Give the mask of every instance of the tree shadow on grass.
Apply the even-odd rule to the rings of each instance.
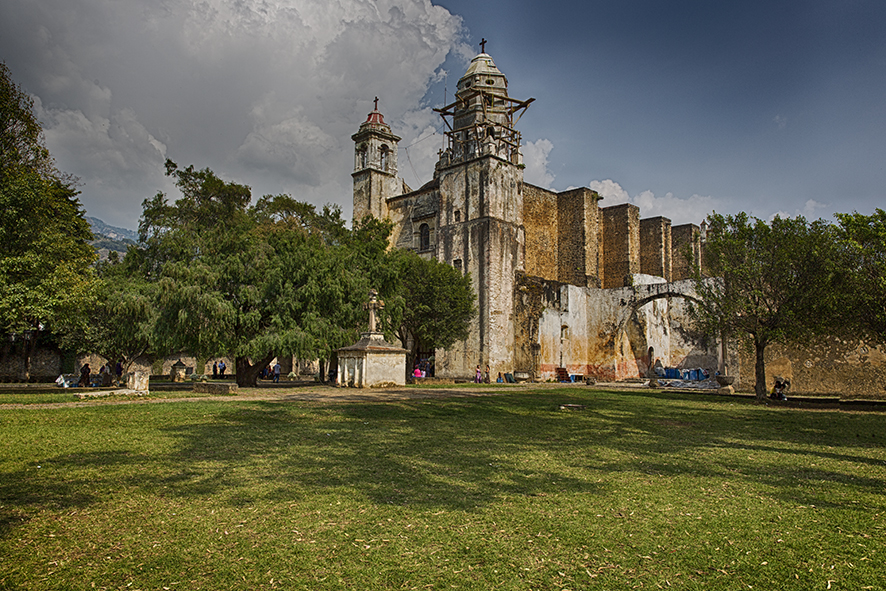
[[[187,459],[224,463],[234,473],[252,467],[251,478],[264,479],[272,484],[266,495],[285,502],[321,492],[348,489],[363,495],[373,503],[470,510],[504,496],[541,494],[554,490],[573,492],[594,492],[598,485],[551,467],[510,465],[515,454],[532,455],[541,443],[524,434],[532,425],[516,428],[502,416],[492,418],[485,413],[466,407],[464,402],[448,402],[443,409],[439,403],[407,403],[337,406],[332,413],[321,412],[306,419],[295,416],[280,405],[266,404],[218,416],[214,424],[184,426],[175,431],[184,444],[179,453],[183,462]],[[213,494],[228,484],[218,479],[216,491],[206,479],[180,482],[175,488],[177,495]]]
[[[562,494],[610,494],[617,483],[606,476],[616,473],[731,479],[765,484],[783,498],[812,504],[815,494],[810,489],[796,493],[797,484],[832,483],[871,495],[884,494],[884,450],[873,442],[869,454],[860,453],[846,429],[867,433],[879,429],[877,417],[857,417],[838,412],[768,411],[757,406],[723,403],[657,394],[641,396],[568,390],[494,397],[324,405],[315,403],[245,402],[213,406],[210,419],[183,405],[173,424],[159,428],[158,436],[175,439],[174,451],[142,452],[134,442],[114,441],[115,449],[91,453],[65,453],[44,460],[59,478],[29,469],[11,474],[0,484],[0,501],[6,506],[5,523],[12,524],[30,509],[41,507],[83,507],[132,490],[189,499],[214,498],[237,507],[259,499],[292,503],[321,494],[361,496],[375,504],[430,509],[475,511],[506,498]],[[742,463],[738,453],[764,455],[766,461]],[[583,411],[560,411],[564,403],[581,404]],[[852,465],[864,465],[870,473],[860,477]]]

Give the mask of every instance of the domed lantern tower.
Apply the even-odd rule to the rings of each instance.
[[[520,134],[515,125],[533,99],[522,101],[508,97],[508,81],[485,50],[485,39],[481,49],[459,81],[455,102],[437,110],[447,124],[446,149],[441,151],[435,174],[439,195],[438,258],[471,275],[477,300],[478,314],[468,339],[437,354],[438,375],[471,375],[477,364],[504,367],[511,362],[514,343],[514,286],[516,273],[523,270],[525,233],[523,225],[523,168],[520,147]]]
[[[514,127],[533,99],[522,101],[510,98],[508,94],[508,81],[505,75],[498,69],[490,55],[485,53],[485,39],[481,44],[481,53],[476,56],[458,83],[455,102],[440,109],[435,109],[443,118],[447,126],[448,149],[443,155],[442,166],[454,162],[461,162],[485,155],[493,155],[517,165],[522,163],[520,148],[520,134]]]

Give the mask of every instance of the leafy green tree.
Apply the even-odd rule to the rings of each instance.
[[[43,144],[41,128],[34,115],[32,100],[12,81],[8,68],[0,62],[0,198],[0,330],[23,342],[22,379],[29,379],[31,359],[35,343],[42,332],[49,331],[61,339],[84,330],[88,311],[94,302],[96,281],[92,264],[96,257],[89,242],[93,237],[71,179],[56,170],[48,151]]]
[[[31,171],[45,179],[59,177],[50,154],[43,142],[42,128],[34,113],[33,99],[13,82],[11,73],[6,64],[0,61],[0,177],[18,174],[22,169]]]
[[[835,286],[840,279],[839,252],[835,227],[823,221],[808,222],[803,218],[774,218],[770,224],[742,213],[731,217],[713,213],[708,218],[709,227],[703,249],[703,275],[700,268],[695,270],[695,286],[701,302],[691,308],[699,327],[707,334],[736,339],[752,346],[755,353],[755,392],[758,400],[766,397],[765,363],[764,354],[767,346],[774,343],[800,343],[812,336],[829,334],[839,302]]]
[[[391,252],[392,263],[399,285],[393,295],[386,300],[386,322],[403,345],[407,347],[407,371],[414,366],[418,352],[424,350],[444,349],[468,337],[471,322],[476,315],[476,297],[472,288],[470,275],[461,273],[452,266],[434,259],[425,259],[413,252],[404,250]]]
[[[253,386],[262,369],[277,355],[294,355],[301,358],[329,358],[337,348],[354,342],[367,313],[361,308],[376,270],[384,277],[388,226],[374,221],[348,231],[337,208],[327,207],[321,211],[286,196],[263,197],[251,208],[249,187],[223,181],[210,170],[181,169],[170,161],[166,172],[173,177],[183,197],[171,204],[162,193],[144,203],[140,229],[141,249],[131,249],[123,263],[152,286],[157,313],[152,334],[152,346],[157,352],[186,351],[200,357],[234,355],[237,381],[241,386]]]
[[[97,353],[108,359],[123,362],[124,371],[128,372],[133,361],[140,357],[155,355],[154,333],[159,309],[155,306],[157,283],[146,280],[130,263],[125,256],[123,261],[111,260],[99,263],[97,269],[100,280],[96,300],[88,327],[83,333],[79,348]]]
[[[845,279],[839,290],[839,295],[846,303],[840,307],[841,322],[846,326],[882,341],[886,340],[886,211],[878,208],[872,215],[852,214],[836,214],[839,224],[842,253],[844,257]]]

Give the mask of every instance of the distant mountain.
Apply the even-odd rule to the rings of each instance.
[[[101,260],[106,260],[111,251],[117,252],[120,257],[126,253],[128,246],[135,245],[139,235],[135,232],[127,229],[111,226],[105,223],[100,219],[92,217],[85,218],[90,224],[95,239],[90,243],[98,253]]]
[[[111,239],[120,241],[129,240],[136,243],[138,239],[138,232],[127,229],[109,225],[97,218],[87,216],[85,219],[90,223],[93,233],[98,237],[100,235]]]

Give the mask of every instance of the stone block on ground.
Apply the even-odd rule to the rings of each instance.
[[[124,374],[123,379],[126,385],[126,388],[137,392],[147,392],[149,389],[149,374],[141,371],[135,371],[130,373]]]

